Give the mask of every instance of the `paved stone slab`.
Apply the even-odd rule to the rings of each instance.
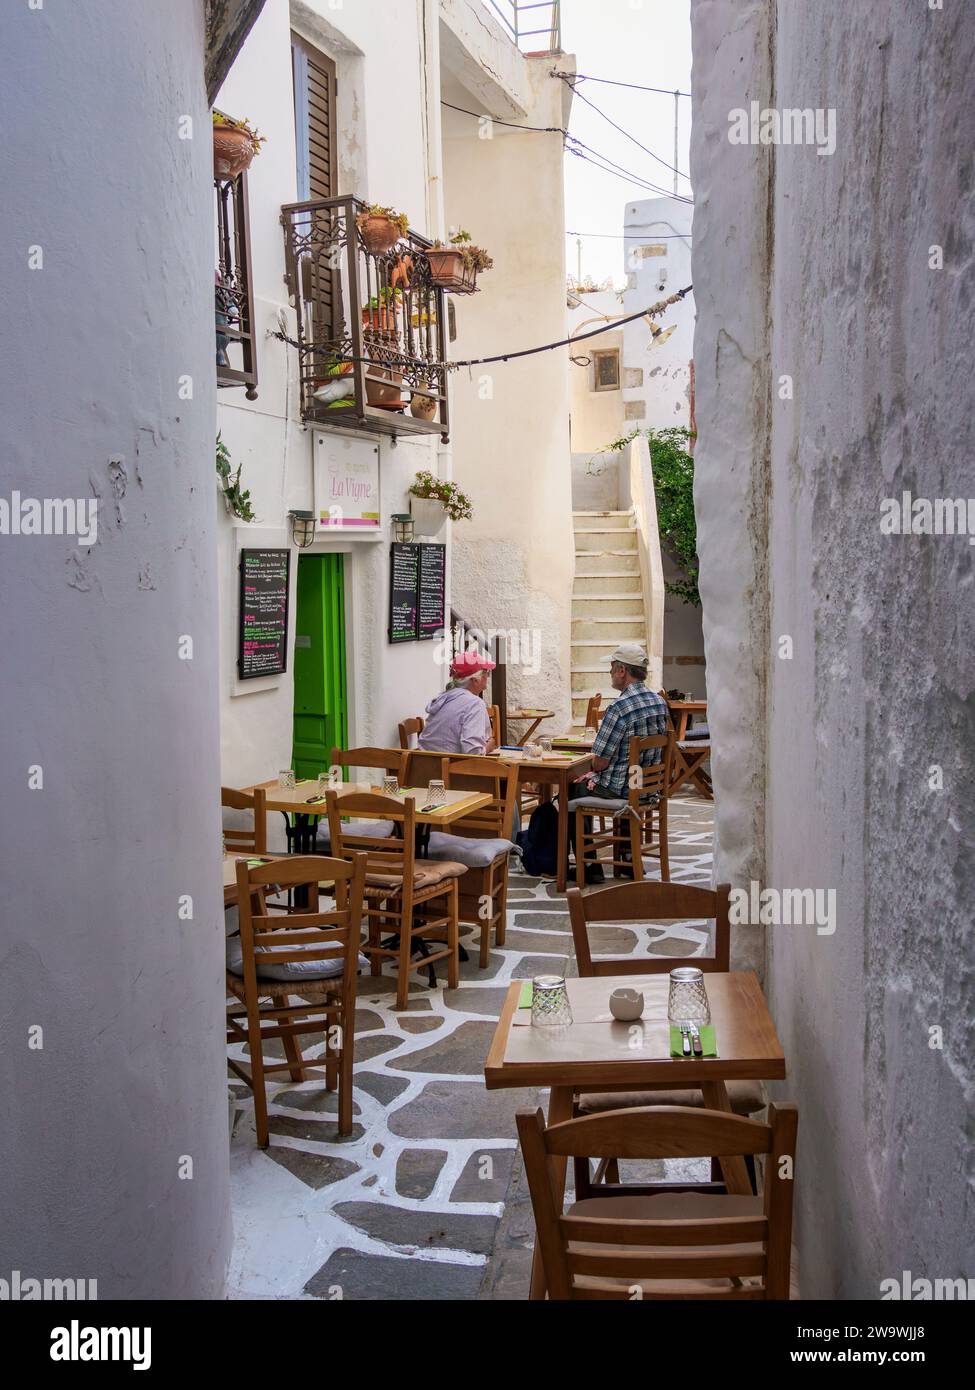
[[[504,965],[505,957],[496,950],[491,952],[487,966],[482,970],[478,964],[478,956],[476,952],[472,952],[468,961],[460,963],[459,972],[461,980],[483,980],[491,978],[497,975]]]
[[[414,1017],[404,1015],[398,1019],[399,1027],[409,1034],[419,1034],[432,1031],[443,1025],[445,1018],[438,1016],[428,1016]]]
[[[503,1202],[508,1189],[516,1150],[509,1148],[491,1148],[486,1146],[481,1150],[472,1154],[450,1193],[450,1202]]]
[[[363,1033],[381,1029],[385,1027],[385,1021],[381,1015],[371,1010],[356,1008],[354,1022],[354,1032]]]
[[[495,1019],[499,1018],[507,991],[506,987],[481,989],[477,988],[466,988],[462,986],[457,990],[445,990],[444,995],[444,1002],[447,1007],[462,1012],[487,1016]]]
[[[318,1086],[313,1089],[307,1090],[289,1089],[276,1092],[274,1098],[275,1105],[281,1105],[291,1109],[296,1109],[307,1112],[336,1115],[338,1110],[338,1091],[326,1091],[323,1086]],[[353,1099],[353,1115],[361,1114],[361,1107]]]
[[[650,941],[647,948],[650,953],[657,956],[685,956],[694,954],[699,944],[691,940],[665,936],[664,938]]]
[[[411,1249],[442,1249],[465,1250],[475,1253],[489,1253],[498,1223],[497,1217],[409,1210],[389,1204],[361,1202],[338,1203],[335,1210],[344,1220],[374,1238],[395,1246]]]
[[[365,1131],[361,1124],[354,1124],[351,1135],[339,1136],[336,1123],[332,1120],[324,1121],[272,1114],[269,1118],[269,1129],[271,1133],[289,1137],[300,1140],[334,1144],[342,1144],[353,1143],[363,1136]]]
[[[391,1070],[426,1073],[431,1072],[480,1077],[495,1029],[493,1022],[467,1021],[462,1023],[448,1036],[433,1043],[427,1047],[393,1060],[388,1064]]]
[[[401,1039],[387,1035],[374,1034],[363,1037],[356,1037],[354,1044],[354,1062],[358,1063],[376,1057],[392,1050],[402,1045]]]
[[[518,1105],[525,1103],[524,1093],[518,1090],[486,1091],[482,1083],[439,1080],[428,1084],[420,1094],[389,1117],[388,1126],[391,1134],[405,1138],[435,1138],[441,1140],[465,1138],[481,1139],[514,1138],[516,1134],[514,1115]]]
[[[544,956],[534,955],[524,957],[512,970],[511,975],[512,980],[525,980],[541,974],[569,974],[569,952],[563,951]]]
[[[570,932],[538,932],[509,928],[506,937],[506,948],[511,950],[565,956],[573,950],[573,942]]]
[[[329,1155],[323,1155],[272,1144],[266,1151],[267,1156],[284,1168],[308,1187],[317,1190],[346,1178],[359,1171],[359,1165],[346,1159]]]
[[[426,1199],[433,1190],[438,1176],[448,1155],[446,1150],[404,1149],[397,1162],[395,1182],[397,1194],[409,1198]]]
[[[356,1068],[353,1072],[353,1088],[360,1088],[382,1104],[387,1105],[395,1099],[408,1087],[409,1083],[407,1079],[379,1073],[363,1072]]]
[[[367,1255],[345,1247],[336,1251],[305,1286],[305,1293],[324,1299],[335,1298],[334,1289],[341,1289],[341,1297],[346,1300],[405,1301],[418,1299],[432,1301],[468,1301],[476,1298],[484,1272],[483,1265],[458,1265],[405,1257],[401,1258]]]

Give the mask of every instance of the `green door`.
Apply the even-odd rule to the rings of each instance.
[[[294,705],[293,766],[298,777],[313,777],[330,766],[332,748],[347,746],[346,656],[345,640],[344,555],[300,555],[298,563],[296,631],[294,668]]]

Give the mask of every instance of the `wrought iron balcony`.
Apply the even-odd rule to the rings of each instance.
[[[214,180],[216,236],[215,307],[217,386],[245,386],[247,399],[257,399],[257,365],[254,333],[246,172],[232,178]]]
[[[561,23],[560,0],[485,0],[486,4],[493,10],[516,46],[524,53],[531,55],[553,55],[561,53]]]
[[[379,434],[437,433],[448,439],[445,295],[433,281],[426,251],[432,243],[410,230],[389,249],[378,253],[367,248],[356,218],[367,206],[351,196],[286,204],[282,208],[288,289],[297,315],[302,420]]]

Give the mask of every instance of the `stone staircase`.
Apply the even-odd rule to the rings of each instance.
[[[577,511],[573,512],[576,566],[572,600],[571,648],[571,685],[573,730],[583,728],[589,698],[598,692],[603,694],[603,708],[616,694],[610,682],[608,663],[602,661],[621,641],[632,640],[647,644],[648,635],[633,511]]]

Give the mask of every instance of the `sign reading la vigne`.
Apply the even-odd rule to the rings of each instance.
[[[431,639],[444,630],[445,614],[445,546],[436,544],[393,544],[391,548],[388,637],[392,644]]]
[[[290,551],[286,549],[242,549],[240,556],[238,674],[241,680],[284,674],[287,667],[288,612]]]

